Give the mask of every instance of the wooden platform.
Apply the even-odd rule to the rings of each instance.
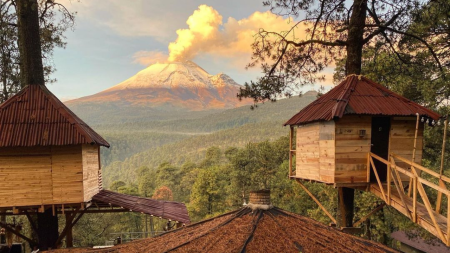
[[[437,237],[440,238],[438,231],[434,228],[433,222],[425,205],[420,203],[416,203],[416,213],[417,217],[415,223],[422,227]],[[408,217],[413,217],[413,200],[406,195],[404,195],[406,206],[404,205],[398,192],[393,191],[390,196],[390,205],[401,213]],[[442,215],[438,213],[433,210],[432,212],[442,232],[446,238],[448,237],[447,230],[447,217]],[[370,185],[370,192],[383,199],[383,194],[378,184],[375,183]],[[385,194],[387,191],[387,185],[383,185],[384,190]]]

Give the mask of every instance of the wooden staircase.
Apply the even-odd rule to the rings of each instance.
[[[382,158],[372,153],[368,153],[368,162],[373,170],[376,178],[376,183],[369,184],[369,191],[385,201],[387,205],[391,206],[428,231],[443,241],[448,246],[450,246],[450,211],[449,190],[447,190],[446,183],[450,183],[450,178],[442,175],[420,165],[394,154],[389,154],[389,161]],[[379,172],[375,166],[374,159],[378,160],[387,165],[387,177],[385,182],[380,181]],[[441,209],[443,195],[447,196],[447,207],[445,211]],[[432,204],[429,197],[433,191],[438,195],[436,201]],[[409,166],[407,170],[396,165],[396,161]]]

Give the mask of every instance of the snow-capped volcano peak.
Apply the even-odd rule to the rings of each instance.
[[[228,76],[224,74],[212,75],[196,64],[191,61],[187,61],[183,62],[161,63],[154,64],[139,72],[134,76],[117,85],[110,88],[109,91],[116,90],[131,89],[154,88],[177,88],[181,87],[186,88],[216,88],[226,86],[233,86],[238,87],[240,86]]]
[[[161,63],[154,64],[142,70],[130,78],[108,89],[93,95],[69,101],[65,104],[72,105],[87,103],[111,103],[122,106],[134,106],[154,108],[171,106],[191,110],[201,110],[233,108],[254,102],[250,100],[239,101],[236,95],[239,91],[240,85],[235,82],[232,78],[222,73],[215,75],[211,75],[198,65],[191,61],[183,62]]]

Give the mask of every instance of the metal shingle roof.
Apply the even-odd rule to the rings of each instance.
[[[397,94],[363,76],[351,75],[331,90],[307,106],[287,121],[284,125],[297,125],[320,121],[328,121],[333,119],[340,118],[345,114],[370,115],[399,116],[415,116],[417,112],[420,116],[425,116],[435,120],[439,119],[440,115],[420,105]]]
[[[43,85],[27,85],[23,90],[0,105],[0,147],[23,147],[40,146],[63,145],[94,144],[109,147],[109,143],[105,140],[84,122],[79,118]]]

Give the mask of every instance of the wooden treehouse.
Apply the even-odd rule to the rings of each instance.
[[[313,181],[330,185],[369,191],[384,200],[384,204],[359,221],[353,223],[354,228],[385,205],[390,205],[419,225],[450,245],[450,212],[442,213],[442,195],[450,196],[445,183],[450,183],[450,178],[436,172],[421,166],[424,123],[432,125],[439,120],[440,115],[399,95],[376,83],[362,76],[351,75],[337,86],[307,106],[285,123],[291,127],[290,178],[297,180],[301,185],[336,224],[336,220],[302,184],[302,180]],[[437,191],[437,202],[432,204],[425,190],[430,191]]]
[[[54,216],[61,214],[66,214],[66,226],[59,236],[56,245],[47,245],[51,247],[59,247],[61,241],[66,235],[66,246],[71,246],[71,231],[73,226],[81,217],[85,213],[124,212],[134,211],[182,223],[189,223],[189,217],[185,205],[181,203],[155,200],[111,192],[102,189],[102,176],[100,166],[100,146],[110,147],[108,143],[98,134],[78,117],[50,92],[44,85],[28,85],[23,90],[0,105],[0,215],[26,215],[29,219],[32,228],[36,231],[36,225],[29,215],[47,212],[51,212]],[[0,226],[17,235],[34,245],[42,245],[37,242],[19,233],[10,225],[0,222]]]

